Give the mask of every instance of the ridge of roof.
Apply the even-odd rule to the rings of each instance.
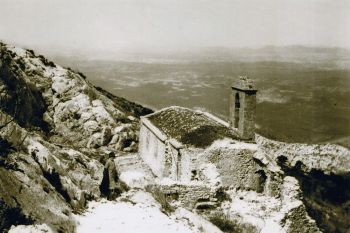
[[[173,138],[182,144],[201,148],[205,148],[211,145],[216,140],[227,137],[237,139],[239,138],[236,132],[230,127],[228,123],[209,113],[201,111],[198,111],[179,106],[170,106],[157,111],[144,117],[158,129],[164,133],[169,139]]]

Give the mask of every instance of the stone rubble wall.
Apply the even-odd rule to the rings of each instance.
[[[171,184],[157,184],[151,185],[147,189],[154,193],[155,191],[159,191],[165,195],[167,201],[170,202],[175,201],[181,205],[184,209],[192,210],[199,206],[202,203],[210,203],[215,206],[217,201],[216,197],[216,190],[199,182],[194,182],[190,184],[173,183]]]
[[[193,175],[192,171],[198,171],[198,166],[197,168],[198,162],[199,159],[200,161],[200,154],[197,149],[196,149],[190,148],[192,149],[184,149],[180,150],[180,155],[181,153],[180,160],[180,170],[179,168],[180,174],[180,181],[183,182],[189,182],[194,178]]]
[[[248,190],[253,190],[259,192],[264,192],[267,176],[266,171],[256,162],[253,159],[253,155],[255,151],[244,149],[215,148],[206,152],[203,157],[209,162],[215,164],[217,170],[220,175],[222,184],[223,186],[237,189]]]

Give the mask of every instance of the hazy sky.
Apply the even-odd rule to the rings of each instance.
[[[59,46],[91,49],[92,48],[117,50],[121,48],[187,48],[207,46],[252,47],[258,47],[268,45],[284,45],[297,44],[319,46],[329,46],[350,47],[350,0],[10,0],[9,0],[0,0],[0,39],[13,43],[48,46]]]

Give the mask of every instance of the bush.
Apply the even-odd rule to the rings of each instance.
[[[78,73],[85,81],[87,78],[82,72],[78,72]]]
[[[125,115],[121,115],[115,118],[117,119],[114,119],[118,122],[120,122],[124,124],[131,123],[132,121]]]
[[[0,137],[0,157],[5,157],[10,153],[14,151],[15,151],[15,149],[7,140]]]
[[[27,217],[22,213],[20,208],[16,207],[13,208],[7,205],[4,201],[0,199],[0,232],[7,232],[12,225],[28,225],[33,223],[33,220]]]
[[[161,211],[166,214],[168,215],[175,211],[175,208],[169,204],[168,199],[167,201],[167,197],[160,189],[160,188],[153,186],[146,186],[146,191],[152,194],[153,198],[161,205]]]
[[[231,196],[230,198],[229,194],[226,193],[223,187],[220,187],[216,192],[215,196],[219,202],[230,201],[232,201]]]
[[[31,56],[35,56],[35,52],[33,50],[29,49],[27,49],[27,51]]]
[[[38,56],[40,60],[41,60],[44,65],[52,67],[56,67],[56,66],[52,61],[48,61],[44,56],[40,55]]]
[[[214,216],[210,218],[210,222],[211,222],[218,227],[218,228],[224,232],[229,233],[239,233],[241,232],[238,227],[237,229],[237,224],[228,218],[228,216],[224,215],[217,215],[219,216]]]

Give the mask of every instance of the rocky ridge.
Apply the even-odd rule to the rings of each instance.
[[[78,211],[85,206],[86,200],[95,199],[100,197],[99,187],[102,177],[103,166],[101,162],[105,151],[124,151],[131,152],[137,150],[137,142],[138,116],[152,112],[150,110],[121,98],[111,95],[107,96],[87,81],[83,75],[55,64],[29,50],[22,49],[0,43],[0,142],[1,146],[0,155],[0,231],[6,230],[13,224],[46,223],[56,231],[61,232],[74,232],[75,224],[70,216],[73,211]]]

